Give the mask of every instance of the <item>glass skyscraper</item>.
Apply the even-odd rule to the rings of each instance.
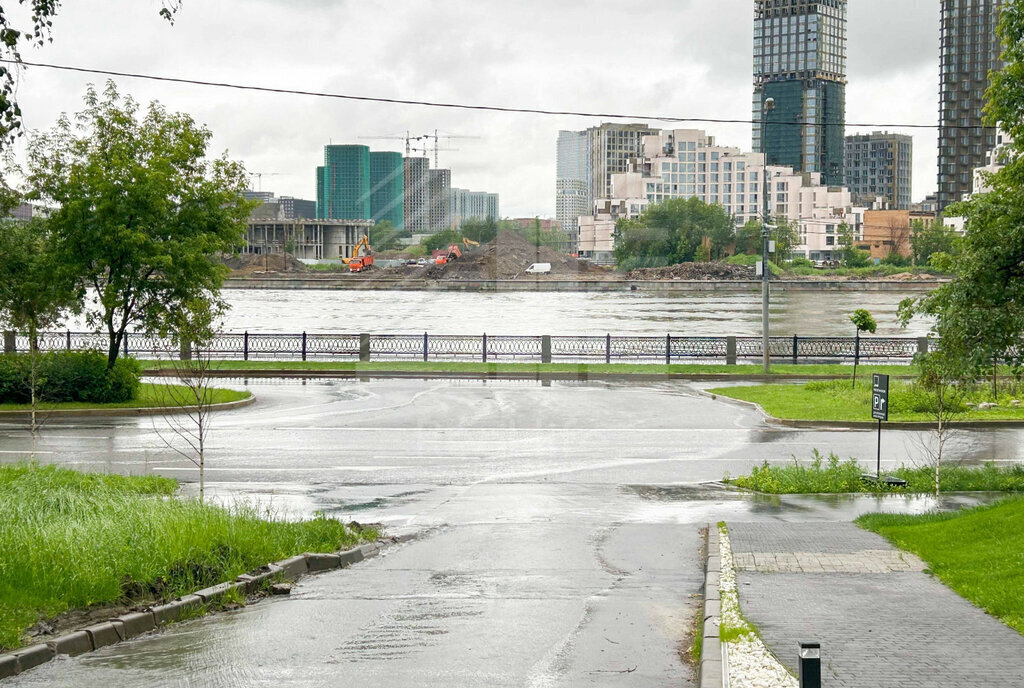
[[[369,152],[370,186],[370,218],[379,223],[386,221],[399,229],[404,229],[404,165],[402,153],[394,152]]]
[[[324,165],[317,168],[317,218],[322,219],[370,219],[370,152],[368,146],[358,145],[329,145],[324,147]]]
[[[1002,69],[1000,43],[996,34],[999,13],[1003,0],[941,0],[939,141],[938,158],[938,206],[939,212],[972,191],[974,169],[986,165],[986,154],[996,146],[996,128],[982,127],[983,111],[989,71]]]
[[[844,180],[844,150],[847,14],[847,0],[755,0],[754,47],[753,150],[766,153],[768,164],[789,166],[800,172],[820,172],[822,183],[832,186],[842,185]],[[762,141],[761,122],[764,100],[774,98],[774,109],[768,116],[765,140]]]

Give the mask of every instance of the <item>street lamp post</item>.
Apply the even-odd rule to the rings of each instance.
[[[774,109],[774,98],[768,97],[764,101],[761,123],[761,148],[764,155],[764,164],[762,172],[763,180],[762,254],[762,328],[763,364],[765,374],[770,373],[770,353],[769,349],[770,341],[769,306],[770,294],[768,256],[769,250],[770,222],[770,195],[771,191],[766,138],[768,116]]]

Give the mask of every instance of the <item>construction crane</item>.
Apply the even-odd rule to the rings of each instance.
[[[405,154],[407,158],[411,152],[411,140],[413,140],[408,131],[404,137],[400,136],[360,136],[359,139],[364,140],[389,140],[404,141],[405,147]]]
[[[441,150],[439,143],[441,139],[447,140],[458,139],[481,139],[482,137],[478,136],[447,134],[441,134],[436,128],[432,134],[427,134],[417,137],[416,140],[433,140],[434,162],[434,167],[439,168],[438,152]]]
[[[250,172],[248,176],[257,178],[258,186],[257,191],[262,191],[262,176],[283,176],[283,173],[265,172]]]

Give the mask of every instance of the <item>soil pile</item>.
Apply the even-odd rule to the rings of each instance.
[[[307,270],[306,266],[290,254],[240,254],[235,256],[224,256],[221,260],[227,267],[231,269],[234,276],[245,276],[265,272],[286,273],[303,272]]]
[[[630,271],[626,276],[628,280],[666,280],[670,279],[683,280],[750,280],[755,279],[755,269],[751,266],[733,265],[723,262],[698,262],[694,263],[683,263],[657,268],[642,268]]]
[[[524,273],[532,263],[551,263],[551,276],[564,277],[584,276],[591,279],[614,279],[612,271],[597,267],[545,246],[537,247],[519,234],[509,231],[499,233],[491,242],[464,252],[462,257],[448,264],[430,266],[424,276],[434,279],[486,280],[536,277]]]

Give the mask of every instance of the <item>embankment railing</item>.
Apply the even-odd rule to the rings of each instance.
[[[462,334],[278,333],[227,332],[218,334],[204,351],[215,359],[292,361],[297,360],[391,360],[575,363],[662,363],[703,362],[735,364],[762,360],[762,338],[737,336],[625,336],[608,334],[595,336]],[[935,345],[935,340],[919,337],[851,337],[791,335],[770,338],[771,359],[778,363],[905,361]],[[66,331],[39,333],[36,346],[42,351],[107,351],[109,339],[105,334]],[[142,359],[172,358],[189,355],[190,347],[175,347],[169,339],[142,333],[129,333],[123,343],[123,353]],[[28,336],[4,332],[4,353],[29,351]]]

